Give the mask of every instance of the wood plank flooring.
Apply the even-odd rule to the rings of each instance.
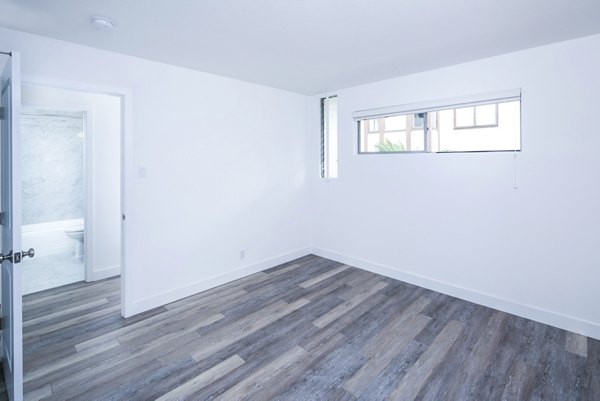
[[[119,280],[112,279],[90,284],[78,283],[24,297],[25,379],[25,399],[35,400],[414,400],[600,400],[600,341],[527,320],[311,255],[127,319],[119,317]]]

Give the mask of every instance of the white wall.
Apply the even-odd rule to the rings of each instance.
[[[317,168],[312,170],[313,244],[319,254],[544,322],[600,338],[600,254],[597,249],[600,236],[600,129],[596,120],[600,109],[600,36],[585,38],[339,91],[339,180],[319,180]],[[518,190],[513,189],[514,157],[512,153],[415,154],[356,155],[357,130],[350,114],[358,110],[497,91],[521,87],[522,91],[522,151],[517,157]],[[313,165],[318,165],[318,121],[313,118]],[[318,100],[315,96],[312,102],[312,114],[318,117]]]
[[[0,28],[0,48],[21,51],[24,78],[40,77],[79,82],[83,85],[105,86],[130,89],[132,96],[133,155],[127,162],[126,193],[126,264],[125,273],[126,315],[130,315],[298,256],[307,253],[309,225],[305,179],[306,163],[307,98],[301,95],[185,69]],[[137,166],[147,167],[148,179],[137,178]],[[245,249],[245,259],[240,259],[240,249]]]
[[[86,163],[91,169],[91,185],[86,185],[92,198],[91,209],[93,214],[85,214],[93,221],[86,221],[90,230],[86,232],[92,239],[86,246],[86,261],[92,268],[86,278],[92,281],[120,275],[121,221],[120,203],[121,115],[121,98],[114,96],[81,92],[37,85],[22,85],[22,103],[24,107],[43,108],[51,110],[69,110],[86,111],[90,132],[86,139],[93,142],[86,147]]]

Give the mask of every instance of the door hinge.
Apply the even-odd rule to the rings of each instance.
[[[4,107],[0,107],[0,120],[4,120],[5,118],[5,112],[6,108]]]
[[[5,212],[0,212],[0,224],[2,227],[5,223]]]

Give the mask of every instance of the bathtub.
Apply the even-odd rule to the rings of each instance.
[[[74,249],[74,240],[67,237],[65,233],[65,229],[74,225],[83,224],[83,218],[79,219],[75,219],[25,225],[22,226],[22,245],[23,249],[35,248],[36,256],[44,256],[62,253],[72,253]]]

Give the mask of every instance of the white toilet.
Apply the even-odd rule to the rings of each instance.
[[[65,234],[70,238],[71,238],[75,241],[74,256],[78,258],[82,258],[83,256],[84,229],[84,225],[82,224],[69,227],[65,230]]]

